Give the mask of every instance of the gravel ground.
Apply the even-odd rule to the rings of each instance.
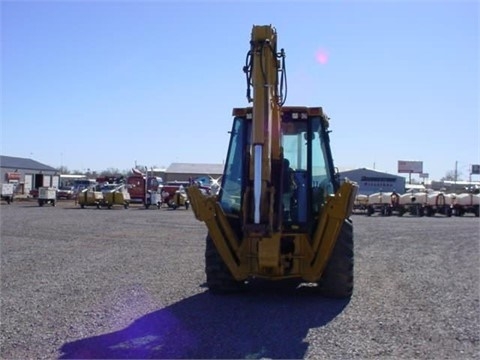
[[[1,359],[142,358],[215,358],[400,359],[480,359],[479,337],[480,223],[477,217],[454,218],[370,217],[354,214],[355,258],[355,291],[350,301],[331,300],[303,293],[271,283],[256,283],[247,293],[225,296],[213,296],[204,288],[204,225],[194,219],[191,210],[145,209],[139,207],[104,209],[74,207],[73,202],[63,202],[54,207],[39,207],[32,201],[0,206],[1,230]]]

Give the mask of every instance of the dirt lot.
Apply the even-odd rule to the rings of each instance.
[[[35,202],[18,202],[0,206],[1,230],[1,359],[112,358],[275,358],[344,359],[348,358],[463,359],[479,358],[480,221],[473,217],[456,218],[372,217],[354,215],[355,257],[355,290],[351,301],[329,300],[272,284],[258,284],[245,294],[226,296],[213,296],[204,288],[204,225],[195,220],[190,210],[144,209],[139,206],[112,209],[80,208],[67,200],[54,207],[39,207]]]

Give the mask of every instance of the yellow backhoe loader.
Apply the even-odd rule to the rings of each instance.
[[[260,278],[272,280],[297,279],[325,296],[334,297],[350,297],[353,290],[353,227],[350,217],[358,186],[348,180],[341,183],[334,167],[329,141],[329,119],[321,107],[285,106],[286,90],[285,51],[277,49],[277,32],[271,25],[261,26],[254,25],[244,70],[247,80],[247,98],[252,106],[233,109],[233,126],[220,191],[214,196],[205,195],[198,187],[190,186],[187,190],[196,219],[205,222],[208,231],[205,256],[207,288],[213,293],[231,292],[248,285],[250,279]]]

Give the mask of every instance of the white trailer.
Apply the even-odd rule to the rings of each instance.
[[[13,203],[14,188],[14,184],[12,183],[3,183],[1,187],[1,200],[5,200],[9,205],[12,201]]]
[[[369,195],[368,198],[367,213],[366,211],[367,216],[372,216],[376,211],[382,215],[390,216],[393,212],[398,210],[399,201],[400,197],[396,192],[378,192]]]
[[[421,192],[410,192],[400,195],[399,200],[399,210],[398,214],[401,216],[406,213],[409,213],[410,215],[419,216],[421,217],[425,215],[425,206],[427,202],[428,193],[423,191]]]
[[[451,194],[446,194],[442,192],[432,192],[427,195],[426,202],[424,206],[424,214],[427,216],[433,216],[436,214],[440,214],[444,215],[448,217],[452,216],[453,208],[453,202],[454,196]]]
[[[455,196],[455,198],[453,201],[453,212],[455,216],[462,216],[468,213],[472,213],[477,217],[479,217],[480,209],[480,194],[464,193]]]
[[[38,202],[39,206],[42,206],[46,204],[50,204],[54,207],[56,205],[57,189],[52,187],[40,187],[39,189],[38,198]]]

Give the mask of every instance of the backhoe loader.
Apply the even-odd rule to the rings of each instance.
[[[205,222],[207,228],[205,262],[207,288],[213,293],[227,293],[246,287],[251,279],[265,279],[272,280],[295,279],[325,296],[342,298],[351,296],[353,289],[353,227],[350,217],[358,185],[347,180],[341,183],[335,170],[329,143],[329,118],[321,107],[286,106],[286,85],[285,52],[277,49],[277,31],[270,25],[253,25],[250,46],[243,71],[246,75],[248,107],[233,109],[233,123],[220,191],[215,195],[205,195],[198,187],[190,186],[187,190],[196,219]]]

